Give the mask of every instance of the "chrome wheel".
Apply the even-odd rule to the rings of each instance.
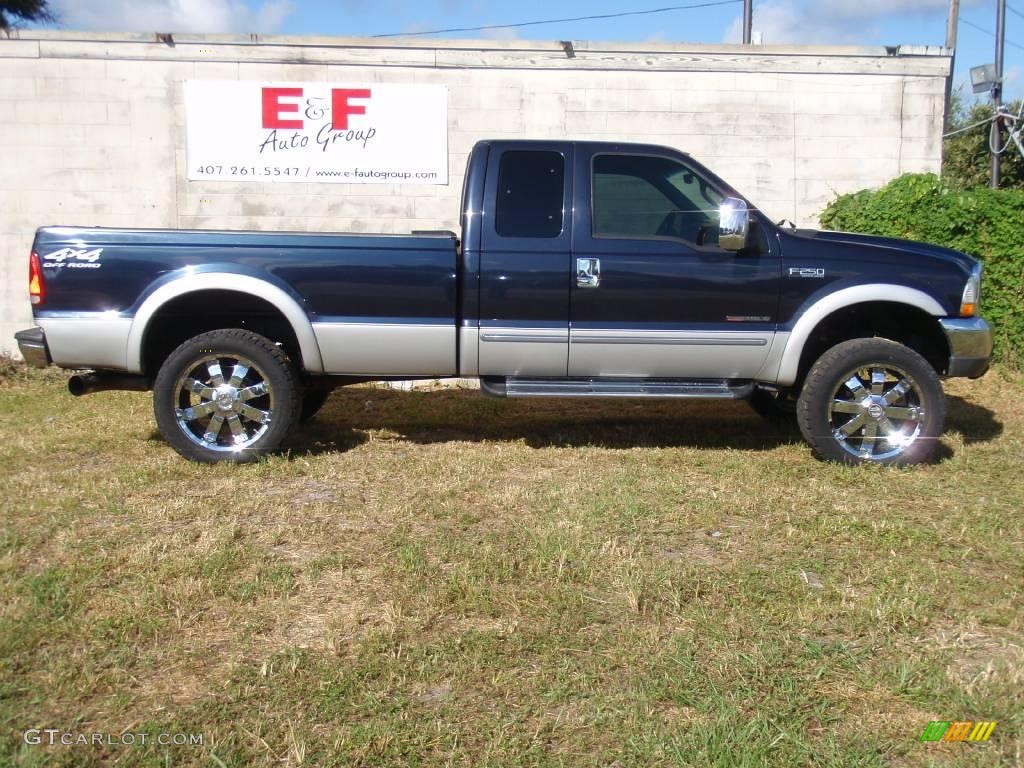
[[[841,383],[832,392],[828,409],[828,418],[834,439],[845,452],[860,460],[885,461],[901,455],[920,438],[926,414],[920,389],[913,378],[902,369],[889,363],[862,367],[850,371],[839,379]]]
[[[275,407],[275,395],[265,373],[253,362],[245,357],[229,355],[212,355],[199,359],[187,367],[185,373],[178,379],[175,389],[175,418],[178,426],[188,439],[208,450],[223,452],[240,452],[251,446],[262,437],[271,425]]]

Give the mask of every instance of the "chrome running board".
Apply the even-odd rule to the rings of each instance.
[[[533,379],[510,377],[485,377],[480,380],[481,390],[487,395],[497,397],[569,397],[735,399],[747,399],[752,394],[754,387],[752,382],[715,379],[683,380],[679,379],[601,378],[561,378]]]

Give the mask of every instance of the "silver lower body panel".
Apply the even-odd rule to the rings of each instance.
[[[41,317],[36,320],[44,331],[50,356],[54,364],[66,368],[79,368],[127,370],[127,355],[128,339],[133,320],[125,317],[107,316],[102,313],[91,314],[64,318]]]
[[[444,325],[353,323],[313,323],[312,327],[322,356],[325,373],[376,376],[448,376],[457,374],[456,363],[456,327],[454,323]]]
[[[760,371],[769,355],[774,333],[745,331],[728,332],[684,331],[574,330],[570,333],[569,376],[672,378],[676,377],[703,378],[752,379]]]
[[[485,375],[528,376],[565,376],[567,372],[569,329],[547,328],[496,328],[480,327],[479,332],[479,374]]]

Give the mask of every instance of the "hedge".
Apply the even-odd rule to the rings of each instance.
[[[823,228],[916,240],[947,247],[970,254],[985,263],[981,313],[994,326],[996,343],[995,359],[1018,370],[1024,360],[1024,195],[1024,190],[994,190],[986,188],[954,190],[933,174],[909,174],[897,178],[879,190],[867,190],[840,196],[829,205],[820,218]]]

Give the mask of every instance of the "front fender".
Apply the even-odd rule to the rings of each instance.
[[[898,285],[877,283],[852,286],[827,295],[815,301],[801,312],[787,339],[777,373],[773,376],[767,370],[764,379],[787,387],[796,382],[801,358],[806,342],[816,327],[827,317],[838,310],[858,304],[878,301],[903,304],[922,310],[936,317],[944,317],[947,313],[936,299],[920,290]]]

